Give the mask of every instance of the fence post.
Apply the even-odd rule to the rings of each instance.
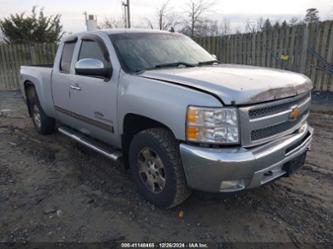
[[[333,68],[333,22],[331,22],[330,36],[328,40],[328,45],[329,43],[327,54],[327,62],[331,64]],[[326,87],[327,85],[326,91],[333,91],[333,72],[331,75],[328,73],[326,73],[325,76],[324,82],[326,82]]]
[[[4,55],[4,49],[5,49],[4,45],[0,45],[0,61],[1,59],[0,68],[0,80],[1,86],[0,84],[0,89],[4,90],[7,89],[7,76],[8,76],[6,68],[7,66],[6,61]]]
[[[14,44],[10,46],[11,48],[10,53],[10,57],[12,65],[12,67],[13,81],[11,83],[12,89],[17,89],[19,85],[19,68],[18,63],[17,46]]]
[[[256,49],[256,33],[252,33],[252,46],[251,61],[251,65],[255,65]]]
[[[318,23],[315,24],[316,32],[316,33],[314,37],[315,41],[314,44],[314,49],[315,51],[319,51],[320,47],[321,40],[322,34],[321,36],[322,30],[321,25]],[[318,77],[318,68],[317,70],[318,65],[318,61],[315,57],[314,59],[314,63],[312,66],[311,75],[311,79],[314,85],[315,89],[318,89],[317,79]]]
[[[6,83],[6,89],[9,90],[11,89],[12,76],[11,71],[11,67],[10,62],[8,49],[9,45],[3,47],[3,51],[2,51],[5,64]]]
[[[234,35],[232,35],[228,38],[230,38],[229,41],[229,63],[233,63],[234,61]]]
[[[7,47],[7,62],[9,66],[10,77],[10,81],[9,83],[10,89],[16,89],[16,84],[18,79],[16,67],[15,69],[15,48],[13,44],[12,44]]]
[[[262,41],[262,55],[261,55],[262,57],[261,66],[265,67],[266,65],[266,60],[267,44],[268,44],[267,41],[267,32],[265,31],[263,32]]]
[[[305,73],[305,69],[307,56],[308,42],[309,31],[309,27],[308,25],[304,25],[303,36],[303,41],[301,53],[300,71],[301,73]]]
[[[324,27],[323,36],[321,40],[321,47],[320,51],[318,51],[323,58],[326,59],[327,57],[327,43],[330,26],[331,23],[327,21],[323,23]],[[322,92],[326,87],[327,87],[325,83],[325,77],[324,77],[328,72],[324,70],[320,70],[322,71],[318,72],[318,86]]]
[[[289,68],[294,71],[297,69],[294,66],[295,58],[294,58],[296,53],[295,53],[294,49],[296,32],[296,26],[292,26],[294,27],[291,27],[291,37],[289,47],[289,60],[288,65],[289,63]]]
[[[36,52],[34,44],[28,44],[28,48],[30,53],[30,63],[31,65],[36,64]]]
[[[251,47],[252,43],[252,37],[250,33],[247,33],[246,36],[247,40],[246,38],[247,42],[247,59],[246,57],[247,63],[245,64],[251,65],[251,60],[252,48],[251,50],[252,46]]]

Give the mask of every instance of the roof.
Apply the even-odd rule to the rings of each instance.
[[[166,31],[154,29],[127,29],[121,28],[123,29],[104,29],[99,31],[104,32],[105,32],[109,34],[129,33],[171,33],[168,31]]]
[[[93,31],[89,31],[74,33],[64,37],[60,40],[65,41],[69,40],[72,38],[86,34],[96,34],[100,33],[113,34],[135,33],[162,33],[166,34],[171,32],[167,31],[166,31],[154,29],[126,29],[124,28],[120,29],[116,28],[118,29],[104,29]]]

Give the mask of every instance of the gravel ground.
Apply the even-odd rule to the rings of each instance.
[[[333,116],[331,112],[315,111],[311,113],[310,122],[316,130],[312,148],[308,156],[305,166],[290,178],[282,178],[258,189],[237,195],[227,196],[210,196],[196,193],[182,205],[171,210],[161,210],[148,203],[137,194],[127,172],[119,165],[87,149],[81,147],[58,133],[50,136],[41,136],[36,133],[28,116],[26,108],[18,92],[0,92],[0,242],[102,242],[125,241],[209,241],[232,242],[264,242],[287,243],[292,248],[302,248],[303,246],[332,248],[333,238],[333,156]],[[181,210],[184,215],[179,217]]]

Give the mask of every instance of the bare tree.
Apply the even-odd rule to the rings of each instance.
[[[112,18],[105,18],[103,22],[99,25],[98,26],[99,29],[105,29],[120,28],[124,28],[124,23],[122,19]]]
[[[232,30],[231,31],[231,27],[230,20],[229,19],[225,19],[225,18],[221,21],[220,26],[220,32],[218,32],[222,35],[226,35],[230,34]]]
[[[270,20],[268,19],[265,20],[262,16],[255,21],[248,19],[246,20],[245,25],[245,31],[249,33],[253,33],[261,31],[267,30],[269,26],[271,26]]]
[[[172,28],[174,28],[180,24],[181,24],[180,18],[176,12],[174,11],[170,5],[170,0],[168,0],[162,4],[157,10],[157,18],[158,28],[161,30],[169,30]]]
[[[146,17],[145,20],[146,23],[148,28],[150,29],[154,29],[154,27],[153,23],[150,19]]]
[[[157,10],[158,20],[159,28],[160,30],[164,30],[164,20],[168,12],[168,8],[170,1],[171,0],[169,0],[162,4],[162,6]]]
[[[196,28],[195,35],[200,37],[209,36],[216,36],[220,34],[220,28],[217,21],[215,20],[214,20],[205,19],[200,22],[199,23]]]
[[[180,18],[177,13],[173,11],[173,10],[170,6],[170,0],[169,0],[165,2],[156,10],[156,18],[151,19],[153,18],[145,17],[144,20],[146,25],[145,26],[151,29],[157,28],[161,30],[170,30],[181,24]]]
[[[187,4],[185,12],[187,16],[185,23],[185,30],[188,30],[192,38],[196,35],[196,29],[198,29],[200,25],[201,25],[207,21],[207,18],[204,16],[207,14],[214,4],[214,2],[207,0],[190,0]]]
[[[256,24],[256,31],[262,31],[264,29],[265,21],[263,17],[261,17],[257,19]]]
[[[236,28],[234,33],[237,34],[241,34],[242,33],[240,27],[238,27]]]
[[[161,30],[165,30],[167,28],[168,24],[166,20],[169,13],[169,8],[170,0],[164,2],[161,7],[157,10],[158,21],[159,29]]]
[[[296,25],[300,23],[301,23],[301,22],[298,17],[293,17],[289,20],[289,24],[292,26]]]
[[[268,31],[272,29],[273,27],[273,25],[270,19],[268,18],[264,19],[262,16],[255,21],[248,19],[246,20],[245,25],[245,32],[252,33],[264,31]]]
[[[245,22],[245,32],[250,33],[255,33],[257,30],[257,26],[255,22],[249,19],[248,18]]]

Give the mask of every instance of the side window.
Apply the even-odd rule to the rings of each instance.
[[[87,58],[97,59],[103,62],[105,66],[106,62],[102,50],[96,41],[84,40],[82,42],[78,60],[82,59]]]
[[[74,50],[76,42],[68,42],[64,44],[61,58],[60,67],[60,71],[64,73],[69,73],[70,71],[71,64]]]

